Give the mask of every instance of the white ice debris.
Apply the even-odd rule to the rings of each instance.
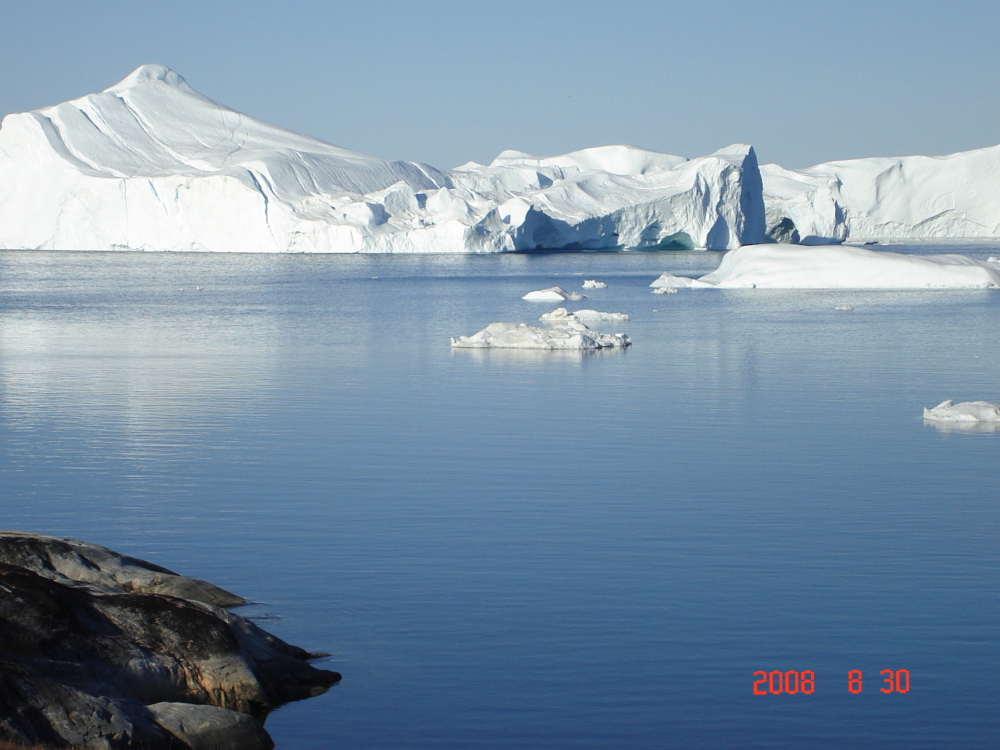
[[[462,336],[451,339],[451,347],[456,348],[504,348],[527,349],[560,349],[583,350],[610,348],[623,348],[632,345],[629,337],[623,334],[606,334],[593,331],[583,324],[573,319],[564,323],[549,327],[537,327],[524,324],[494,322],[481,331],[471,336]]]
[[[768,235],[774,241],[800,241],[806,244],[826,244],[832,241],[864,239],[956,238],[1000,237],[1000,145],[987,148],[941,156],[878,157],[830,162],[799,171],[790,170],[771,164],[760,166],[764,189]]]
[[[855,309],[849,305],[839,305],[834,307],[834,311],[852,311]]]
[[[522,300],[533,301],[553,301],[576,300],[585,299],[585,295],[574,292],[568,292],[558,286],[530,292],[522,296]]]
[[[924,419],[934,421],[957,422],[965,422],[969,423],[978,422],[1000,423],[1000,405],[984,401],[965,402],[953,404],[952,400],[946,400],[932,409],[924,408],[923,413]]]
[[[198,94],[177,74],[161,65],[145,65],[110,89],[57,105],[5,117],[0,128],[0,248],[314,252],[491,252],[543,249],[595,249],[675,247],[726,249],[764,239],[764,207],[757,158],[749,146],[732,146],[705,157],[687,159],[625,146],[599,147],[545,159],[507,150],[489,165],[470,163],[448,172],[412,162],[382,160],[344,149],[251,118]]]
[[[826,246],[806,247],[777,244],[748,246],[726,253],[717,270],[698,279],[674,276],[666,273],[652,283],[653,287],[810,289],[949,289],[1000,288],[1000,268],[991,263],[956,254],[930,255],[912,255],[873,250],[851,246]]]
[[[653,294],[676,294],[679,290],[675,287],[667,286],[660,286],[653,289]],[[664,273],[654,284],[669,276],[672,279],[679,279],[684,277],[674,277]]]
[[[582,288],[587,289],[603,289],[607,288],[607,283],[596,280],[585,280],[583,283]]]
[[[583,309],[573,312],[569,312],[565,307],[560,307],[548,313],[543,313],[538,320],[545,322],[554,323],[560,323],[573,320],[597,322],[627,322],[629,318],[628,314],[620,313],[603,312],[590,309]]]

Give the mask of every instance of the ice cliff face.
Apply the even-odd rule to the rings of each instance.
[[[864,239],[959,238],[987,238],[1000,236],[1000,146],[936,157],[919,156],[846,160],[822,164],[800,171],[786,170],[774,164],[760,167],[764,186],[768,233],[773,240],[821,244],[831,241]]]
[[[547,248],[694,247],[725,249],[763,240],[765,223],[761,179],[755,155],[751,147],[736,146],[693,160],[622,146],[595,148],[546,159],[508,150],[488,166],[471,163],[449,172],[416,163],[379,160],[249,118],[197,93],[178,75],[163,66],[146,65],[105,91],[44,109],[6,116],[0,126],[0,248],[313,252],[493,252]]]

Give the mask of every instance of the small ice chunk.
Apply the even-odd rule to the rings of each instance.
[[[961,422],[992,422],[1000,423],[1000,405],[984,401],[963,402],[958,404],[953,404],[952,400],[947,400],[932,409],[924,408],[923,413],[924,419],[934,421]]]
[[[987,261],[987,262],[994,263],[1000,263],[1000,257],[996,256],[990,256]]]
[[[853,307],[849,305],[839,305],[834,308],[834,310],[839,311],[853,311]]]
[[[556,286],[545,289],[533,291],[523,295],[522,299],[529,301],[552,301],[575,300],[585,299],[585,296],[575,292],[568,292],[560,287]]]
[[[629,315],[622,313],[603,312],[590,309],[583,309],[570,313],[565,307],[560,307],[551,312],[542,314],[538,320],[551,323],[560,323],[572,320],[577,320],[620,322],[625,322],[629,320]]]
[[[654,290],[663,289],[692,288],[707,287],[712,286],[691,277],[676,276],[669,273],[663,273],[660,277],[653,281],[650,285]],[[657,291],[653,293],[666,293]]]
[[[678,293],[678,289],[675,287],[658,287],[653,290],[653,294],[674,294]]]
[[[629,337],[623,334],[605,334],[593,331],[578,321],[572,320],[552,327],[538,327],[514,323],[494,322],[481,331],[471,336],[462,336],[450,339],[452,348],[505,348],[554,350],[559,349],[582,350],[592,350],[606,348],[623,348],[632,345]]]
[[[607,284],[603,282],[596,280],[585,280],[583,283],[582,288],[587,289],[603,289],[607,288]]]

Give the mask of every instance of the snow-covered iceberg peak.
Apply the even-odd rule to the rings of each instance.
[[[143,64],[117,84],[106,89],[105,92],[112,93],[121,93],[135,86],[151,81],[158,81],[170,86],[180,89],[188,93],[197,93],[187,83],[184,78],[166,66],[155,64]]]
[[[546,167],[554,167],[565,170],[594,171],[625,176],[637,176],[672,170],[688,161],[685,157],[670,155],[625,145],[615,145],[584,149],[553,157],[535,157],[520,151],[508,150],[500,153],[489,166],[494,167],[518,166],[523,165],[539,168]]]

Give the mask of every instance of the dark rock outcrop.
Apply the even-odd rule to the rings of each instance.
[[[260,724],[268,711],[282,703],[320,694],[341,678],[339,674],[310,666],[312,655],[269,634],[245,618],[202,600],[240,599],[216,587],[101,548],[66,539],[3,532],[0,541],[0,740],[61,746],[87,746],[113,748],[266,749],[273,745]],[[195,593],[202,601],[161,593],[165,583],[171,591]]]

